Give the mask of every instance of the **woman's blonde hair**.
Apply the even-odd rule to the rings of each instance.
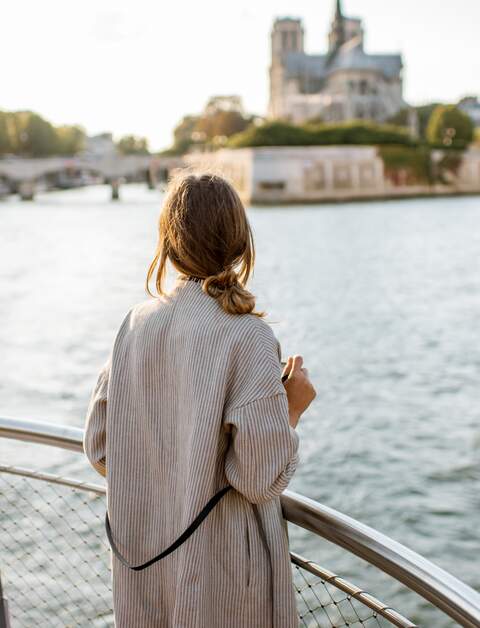
[[[255,297],[245,287],[254,265],[255,255],[253,237],[244,206],[233,186],[220,176],[213,174],[185,174],[171,180],[159,219],[159,237],[156,253],[147,273],[146,288],[149,295],[154,296],[150,290],[150,281],[155,274],[156,292],[161,296],[165,294],[164,286],[167,260],[184,276],[190,276],[201,279],[203,291],[218,301],[225,311],[232,314],[252,313],[262,318],[265,312],[255,312]]]

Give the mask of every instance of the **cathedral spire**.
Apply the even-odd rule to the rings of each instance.
[[[335,8],[335,12],[329,36],[329,53],[334,54],[337,49],[346,41],[345,27],[345,19],[342,10],[342,5],[341,0],[336,0]]]
[[[336,4],[335,17],[337,19],[343,19],[343,14],[342,9],[341,0],[336,0]]]

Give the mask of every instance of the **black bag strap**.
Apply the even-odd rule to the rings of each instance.
[[[152,565],[165,557],[174,551],[187,540],[190,535],[197,529],[210,512],[221,499],[232,487],[228,485],[219,491],[209,500],[205,506],[193,521],[181,535],[167,548],[155,557],[140,565],[136,566],[131,566],[121,554],[113,541],[108,512],[106,510],[105,521],[105,525],[107,537],[113,553],[122,564],[131,570],[136,571],[141,571]]]

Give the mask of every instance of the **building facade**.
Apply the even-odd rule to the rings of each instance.
[[[333,122],[356,119],[364,119],[383,122],[407,106],[403,98],[402,59],[400,54],[368,54],[364,49],[364,31],[361,19],[347,17],[343,14],[341,0],[336,0],[334,16],[328,38],[328,50],[326,54],[310,55],[304,51],[304,30],[301,20],[292,18],[280,18],[274,22],[271,38],[270,94],[269,118],[284,119],[297,123],[318,119],[327,122]]]
[[[399,198],[429,195],[480,194],[480,149],[471,148],[464,153],[460,166],[437,181],[431,183],[410,180],[407,169],[400,167],[391,173],[385,166],[378,146],[307,146],[303,147],[263,147],[236,149],[223,149],[210,153],[185,155],[187,165],[200,171],[208,169],[227,177],[234,185],[246,203],[272,204],[336,202],[367,199]],[[432,155],[432,168],[441,161],[444,155],[442,151],[435,151]]]
[[[474,96],[464,97],[459,103],[458,108],[470,117],[473,123],[476,127],[480,128],[480,101],[478,97]]]

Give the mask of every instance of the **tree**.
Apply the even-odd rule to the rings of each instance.
[[[458,148],[462,149],[466,147],[473,141],[474,131],[474,127],[472,119],[453,105],[440,105],[435,108],[430,118],[426,132],[426,137],[430,144],[445,147]]]
[[[83,149],[85,140],[85,131],[79,126],[65,126],[56,127],[39,115],[30,111],[19,111],[17,112],[0,112],[0,155],[11,154],[27,157],[43,157],[55,155],[74,155]]]
[[[201,116],[197,121],[195,130],[205,134],[205,139],[212,140],[217,137],[229,137],[246,129],[251,121],[237,111],[231,110],[219,110],[211,114]]]
[[[474,134],[474,142],[477,147],[480,147],[480,127],[479,127],[475,129]]]
[[[42,157],[56,154],[57,144],[57,137],[55,129],[52,124],[37,114],[29,111],[15,112],[16,134],[16,152],[21,155],[29,157]]]
[[[126,155],[146,155],[150,154],[148,147],[148,140],[143,137],[139,137],[132,135],[128,135],[123,137],[118,141],[117,146],[120,153]]]
[[[188,151],[188,149],[196,142],[195,134],[197,123],[199,119],[199,116],[189,115],[185,115],[175,128],[173,133],[174,137],[174,141],[172,149],[172,152],[176,154],[182,154]]]
[[[418,119],[418,129],[419,137],[424,140],[426,139],[426,129],[432,113],[438,105],[438,103],[432,103],[430,104],[424,105],[413,108],[417,115]],[[405,108],[401,110],[387,121],[390,124],[402,127],[409,127],[409,108]]]
[[[202,147],[206,146],[211,147],[221,146],[227,143],[228,138],[245,130],[253,121],[252,116],[245,115],[239,96],[215,96],[210,99],[201,114],[184,116],[174,130],[174,143],[168,154],[183,154],[195,146]]]
[[[85,146],[86,133],[80,126],[61,126],[56,128],[57,140],[57,152],[61,155],[73,155],[83,150]]]
[[[11,114],[7,112],[0,111],[0,155],[4,155],[13,152],[13,147],[9,130],[9,118]]]

